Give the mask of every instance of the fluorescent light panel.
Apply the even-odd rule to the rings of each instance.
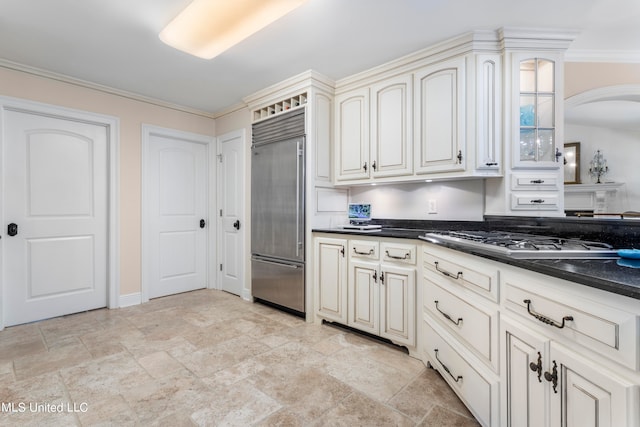
[[[159,35],[160,39],[165,43],[175,48],[201,58],[211,59],[305,3],[308,0],[195,0],[166,26]]]

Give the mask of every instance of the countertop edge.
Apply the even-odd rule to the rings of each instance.
[[[424,234],[426,230],[417,230],[387,231],[383,229],[375,231],[367,231],[336,229],[313,229],[312,233],[323,233],[345,235],[367,236],[416,240],[422,243],[428,243],[444,247],[499,262],[568,281],[574,283],[602,290],[608,292],[640,300],[640,286],[633,285],[591,276],[578,272],[569,270],[556,265],[544,264],[542,260],[529,260],[517,259],[460,246],[450,242],[427,242],[417,237]]]

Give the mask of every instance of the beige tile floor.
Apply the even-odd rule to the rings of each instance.
[[[307,324],[301,319],[260,304],[252,304],[220,291],[202,290],[154,300],[143,305],[113,310],[103,309],[7,328],[0,333],[0,426],[73,426],[77,425],[150,426],[234,425],[246,426],[474,426],[478,424],[438,374],[396,348],[335,326]]]

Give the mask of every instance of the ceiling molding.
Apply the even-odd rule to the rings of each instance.
[[[629,51],[597,50],[592,50],[568,49],[565,55],[565,62],[592,62],[615,63],[640,63],[640,51]]]
[[[136,93],[122,90],[102,85],[73,77],[18,63],[10,61],[0,58],[0,67],[3,68],[28,74],[35,76],[52,80],[117,96],[140,102],[199,116],[214,119],[215,115],[210,112],[199,110],[184,106],[141,95]]]

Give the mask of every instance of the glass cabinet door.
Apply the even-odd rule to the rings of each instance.
[[[550,60],[537,58],[531,58],[520,61],[519,74],[519,152],[518,163],[539,162],[556,162],[555,137],[555,62]]]

